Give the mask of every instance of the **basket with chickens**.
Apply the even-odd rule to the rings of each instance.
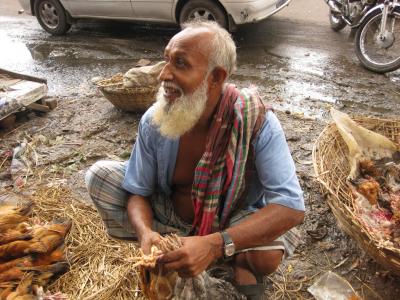
[[[387,269],[396,274],[400,274],[400,120],[393,120],[362,117],[352,120],[347,115],[331,109],[332,118],[336,122],[327,126],[319,136],[314,146],[313,153],[313,158],[315,173],[324,190],[328,192],[327,200],[329,205],[342,227],[358,244],[363,249],[379,263]]]
[[[16,205],[0,204],[0,300],[26,299],[66,299],[60,292],[59,295],[51,295],[48,293],[43,293],[47,285],[54,279],[68,270],[68,264],[65,259],[65,253],[63,244],[66,235],[69,231],[71,226],[71,222],[46,224],[39,224],[34,218],[30,218],[33,205],[31,201],[22,205]]]

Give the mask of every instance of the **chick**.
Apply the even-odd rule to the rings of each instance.
[[[33,266],[32,262],[32,258],[29,256],[25,256],[27,257],[18,258],[4,263],[0,264],[0,273],[1,273],[14,267],[28,267]]]
[[[146,298],[151,300],[166,299],[172,299],[174,295],[174,289],[176,281],[178,277],[177,272],[169,272],[165,274],[161,275],[161,271],[159,266],[150,269],[150,268],[141,265],[140,273],[140,280],[141,286],[143,293]]]
[[[357,182],[355,182],[357,191],[365,197],[371,205],[376,205],[378,201],[379,192],[380,190],[380,186],[378,182],[374,179],[371,177],[367,179],[362,179]]]
[[[14,241],[21,240],[28,240],[32,238],[32,234],[29,232],[24,232],[17,229],[9,229],[4,232],[5,233],[0,233],[0,245],[9,243]]]
[[[31,271],[35,272],[34,283],[40,286],[46,286],[50,280],[55,278],[63,274],[68,271],[69,267],[69,266],[67,262],[58,262],[51,265],[47,265],[39,266],[35,267],[23,268],[24,271]]]
[[[20,267],[13,267],[1,273],[0,274],[0,282],[8,282],[12,281],[19,280],[23,277],[25,273],[22,271]]]
[[[390,204],[391,206],[391,210],[393,214],[393,221],[398,223],[400,226],[400,192],[396,192],[398,193],[393,193],[390,198],[391,202]]]
[[[384,173],[385,185],[389,191],[395,193],[400,191],[400,165],[397,165],[393,163],[387,163],[385,167]]]
[[[32,286],[33,274],[29,273],[23,276],[15,291],[10,293],[7,297],[6,300],[35,300],[38,298],[32,294]]]
[[[364,159],[359,162],[359,167],[361,175],[365,176],[366,175],[374,177],[378,177],[382,175],[382,172],[378,169],[373,161],[369,159]]]
[[[226,281],[222,279],[215,278],[211,276],[205,271],[194,277],[188,278],[182,278],[178,277],[175,287],[174,292],[174,299],[190,300],[203,299],[223,300],[227,299],[238,300],[242,300],[246,299],[231,283]]]
[[[44,253],[48,251],[46,245],[40,242],[34,240],[30,240],[28,241],[16,241],[0,246],[0,259],[6,259],[22,257],[28,254],[37,253]]]
[[[65,260],[64,250],[64,246],[62,245],[50,253],[36,254],[34,256],[33,262],[33,266],[51,265],[52,264],[57,262],[61,262]]]
[[[15,228],[17,225],[26,221],[27,221],[28,217],[32,210],[33,204],[33,202],[28,202],[28,203],[21,205],[23,206],[18,206],[6,205],[0,206],[0,232],[4,233],[6,230]]]
[[[64,241],[65,236],[69,231],[71,227],[72,223],[70,221],[65,223],[56,223],[38,227],[34,228],[32,233],[33,237],[33,240],[40,243],[46,248],[46,252],[52,251],[61,245]]]
[[[0,300],[5,300],[8,296],[8,295],[12,293],[13,289],[11,287],[7,287],[9,288],[0,289]]]

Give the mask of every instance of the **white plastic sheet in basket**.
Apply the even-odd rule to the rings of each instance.
[[[158,83],[158,76],[166,63],[162,61],[153,65],[133,68],[126,72],[123,76],[123,83],[124,87],[147,87],[156,86]]]
[[[348,178],[351,179],[355,179],[359,174],[358,164],[361,160],[366,159],[379,160],[385,158],[392,158],[394,153],[399,150],[395,143],[394,143],[386,137],[365,128],[359,125],[346,114],[332,108],[330,112],[342,137],[347,145],[349,150],[349,162],[351,169]]]

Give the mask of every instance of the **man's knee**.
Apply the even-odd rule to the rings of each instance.
[[[85,181],[87,189],[90,193],[91,192],[91,188],[94,183],[94,179],[96,178],[106,180],[107,176],[109,176],[111,173],[116,171],[116,164],[119,164],[119,162],[113,161],[98,161],[89,168],[86,172],[85,177]]]
[[[276,271],[280,264],[284,253],[282,250],[269,250],[267,251],[249,251],[245,253],[246,260],[251,270],[254,274],[258,276],[262,276],[270,274]]]
[[[90,192],[90,188],[93,183],[93,180],[97,174],[101,172],[104,162],[103,161],[99,161],[94,164],[86,171],[85,176],[85,183],[88,191]]]

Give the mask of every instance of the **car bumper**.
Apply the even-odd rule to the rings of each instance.
[[[31,15],[32,13],[31,9],[30,0],[18,0],[20,4],[24,10],[24,12]]]
[[[274,14],[279,11],[285,7],[289,4],[291,0],[274,0],[270,1],[264,0],[251,0],[244,4],[243,1],[237,0],[226,0],[222,1],[223,5],[227,8],[228,13],[232,16],[233,19],[236,24],[242,24],[256,22],[260,21]]]

